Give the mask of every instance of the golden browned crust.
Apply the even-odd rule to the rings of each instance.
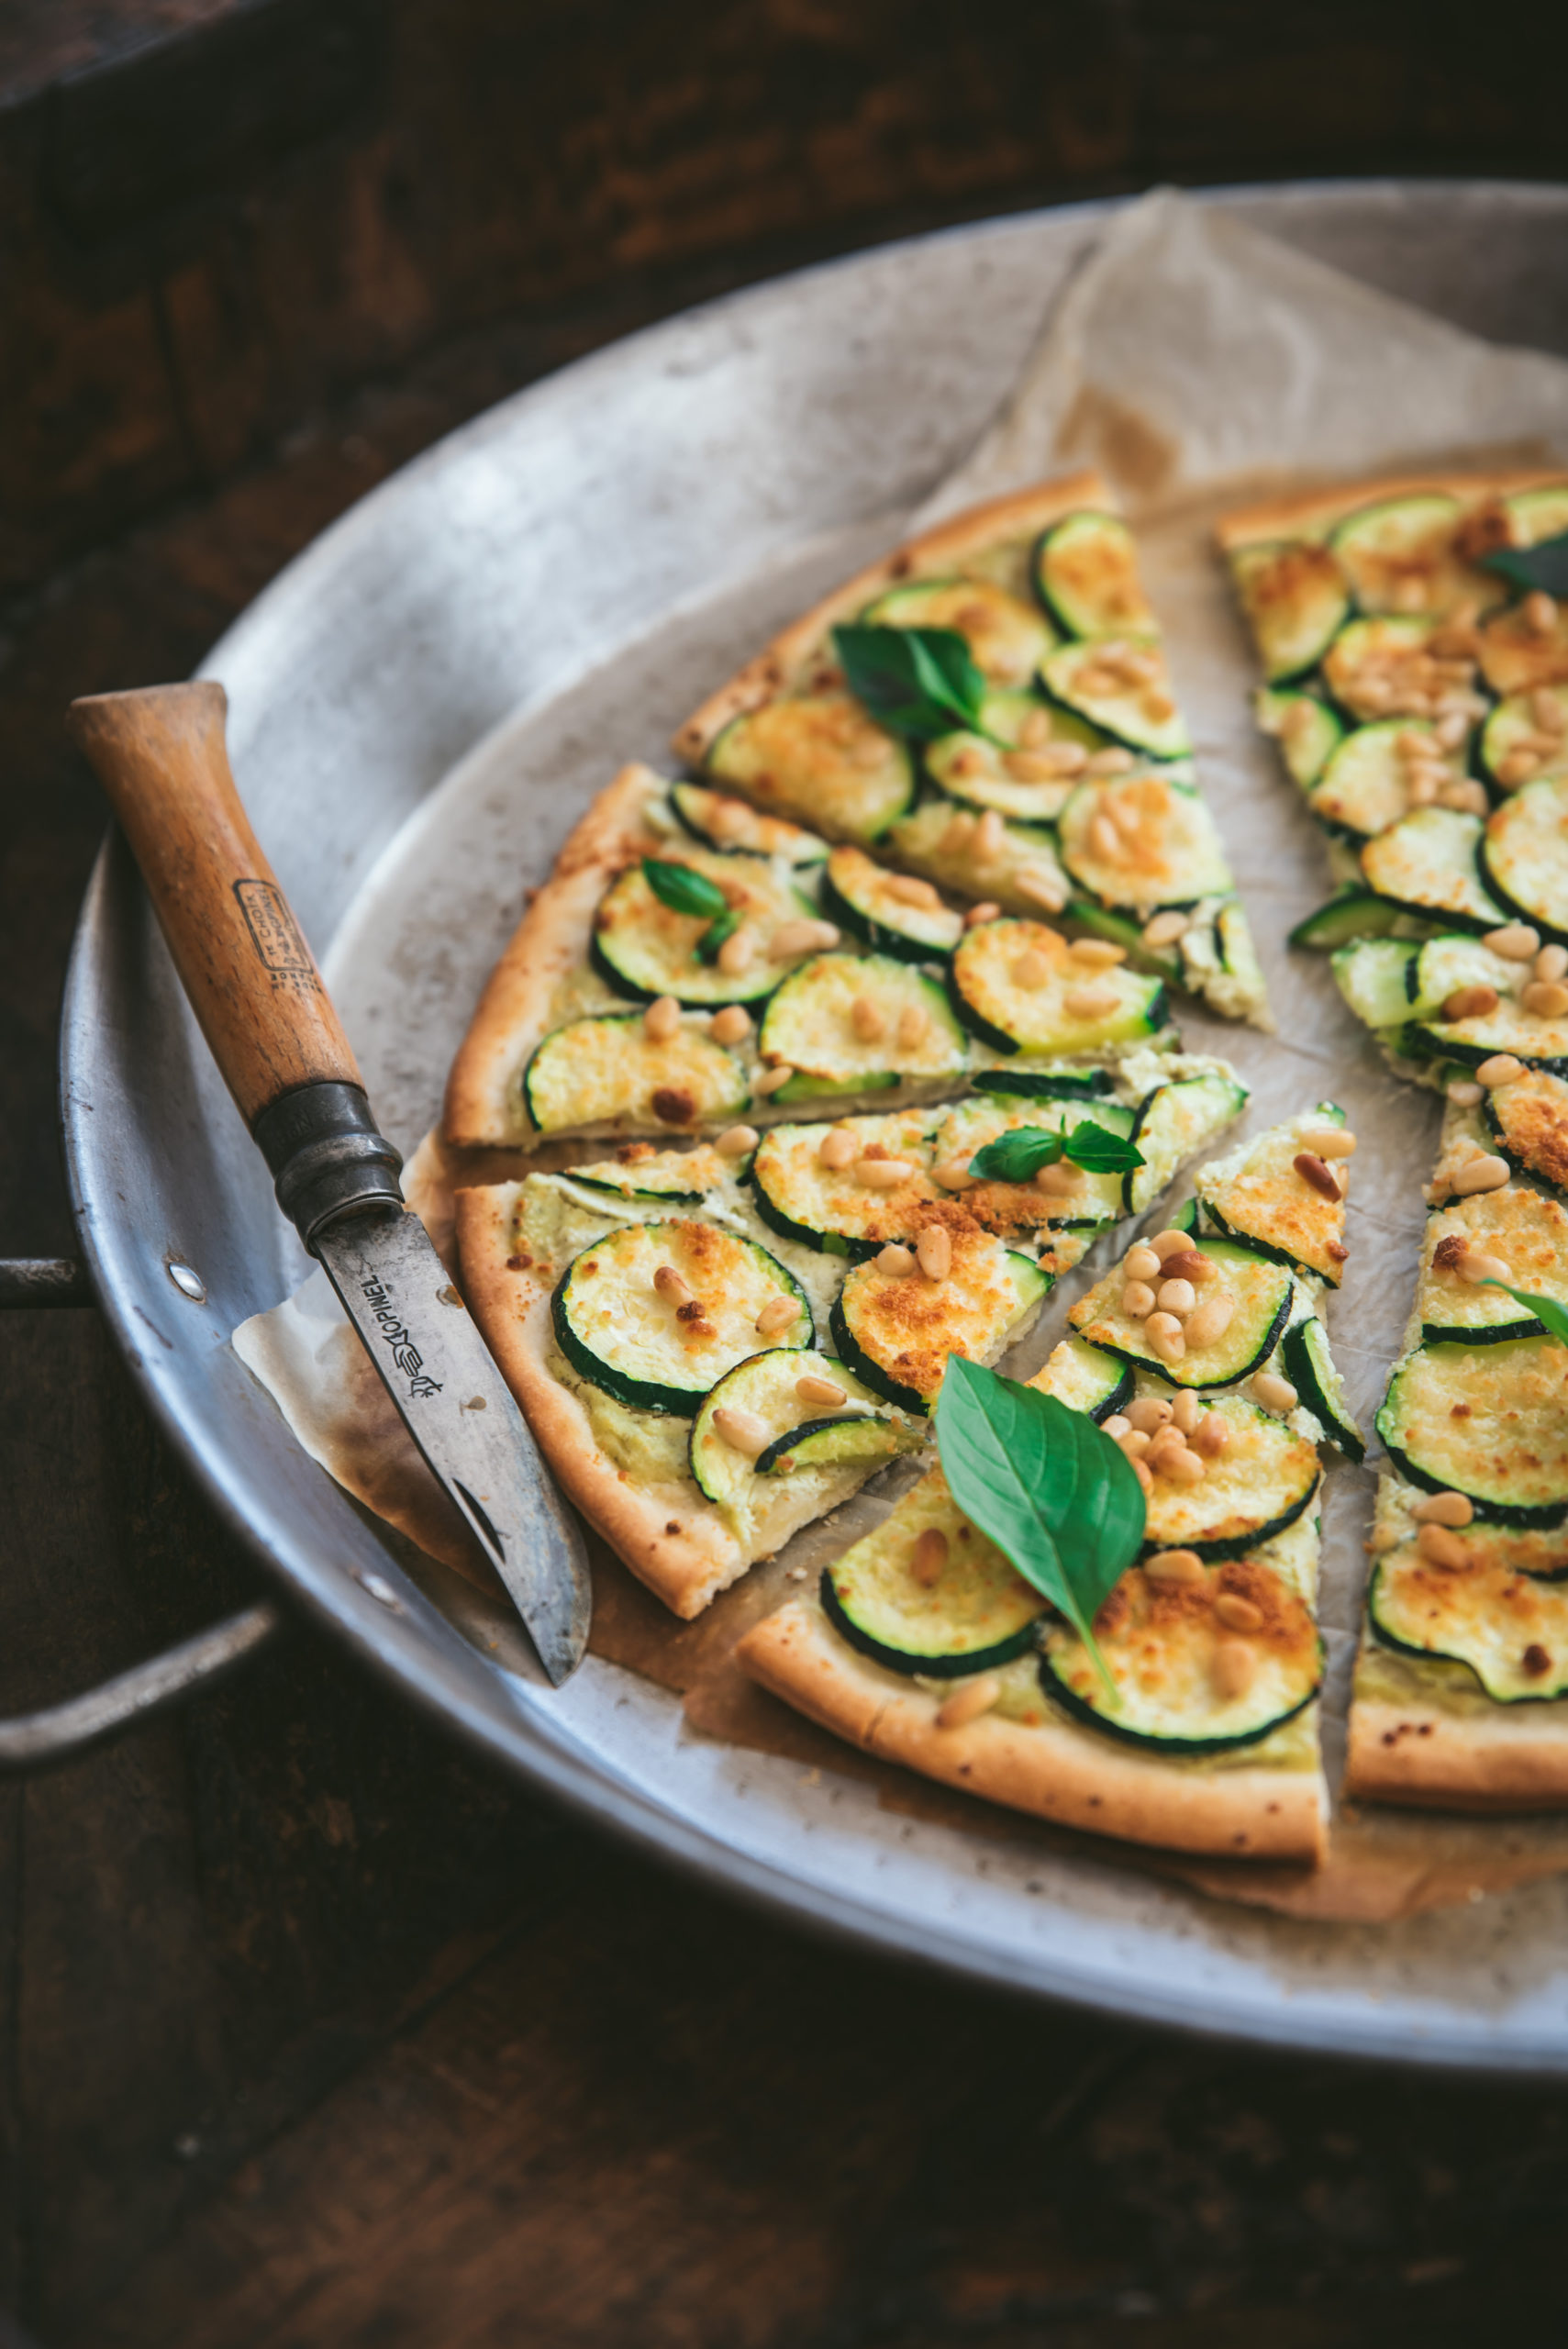
[[[942,1699],[862,1660],[835,1633],[815,1603],[799,1599],[765,1620],[744,1637],[736,1653],[748,1674],[775,1695],[862,1749],[993,1801],[1097,1834],[1188,1852],[1320,1863],[1325,1850],[1327,1803],[1321,1774],[1243,1767],[1202,1773],[1150,1760],[1062,1722],[1029,1727],[990,1712],[960,1729],[939,1729],[936,1717]]]
[[[1568,467],[1455,473],[1442,469],[1372,479],[1337,486],[1290,493],[1232,510],[1216,525],[1216,536],[1222,550],[1325,528],[1368,504],[1422,492],[1439,492],[1474,503],[1568,480]]]
[[[717,736],[732,718],[764,703],[786,685],[815,652],[834,623],[855,615],[884,589],[920,576],[933,576],[979,551],[1037,533],[1062,514],[1085,506],[1114,509],[1115,500],[1102,477],[1095,471],[1085,471],[984,501],[942,521],[869,565],[793,623],[704,703],[672,738],[676,756],[698,766]]]
[[[1486,1811],[1550,1809],[1568,1806],[1568,1701],[1491,1707],[1485,1715],[1457,1715],[1421,1702],[1407,1705],[1357,1698],[1350,1709],[1346,1796],[1410,1806]]]
[[[625,766],[591,806],[564,842],[549,881],[534,896],[491,975],[449,1074],[443,1114],[442,1138],[458,1147],[522,1142],[531,1138],[517,1084],[518,1072],[549,1027],[553,991],[562,979],[583,963],[598,901],[617,873],[635,856],[656,851],[659,843],[641,820],[650,798],[666,788],[662,779],[643,764]]]

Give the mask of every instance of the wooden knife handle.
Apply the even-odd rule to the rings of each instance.
[[[222,1074],[249,1126],[287,1092],[328,1081],[363,1088],[357,1064],[303,935],[242,809],[228,763],[225,740],[226,694],[219,684],[204,681],[79,698],[71,707],[66,726],[97,773],[137,859],[186,993]]]

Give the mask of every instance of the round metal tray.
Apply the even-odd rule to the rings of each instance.
[[[561,836],[613,756],[659,755],[664,725],[717,670],[702,664],[876,545],[976,438],[1016,371],[1049,300],[1113,206],[1084,206],[1026,216],[899,244],[754,289],[621,343],[504,404],[384,484],[286,571],[216,648],[206,668],[229,689],[233,764],[257,828],[338,992],[387,1128],[407,1145],[426,1118],[451,1013],[450,986],[361,1000],[368,929],[388,917],[374,869],[401,832],[502,796],[516,857],[509,892],[543,874]],[[206,1493],[291,1596],[407,1696],[521,1776],[667,1858],[807,1921],[988,1979],[1147,2019],[1296,2045],[1456,2065],[1568,2072],[1567,1891],[1556,1884],[1378,1931],[1307,1926],[1218,1903],[1097,1856],[1063,1856],[1027,1830],[978,1838],[884,1810],[860,1784],[684,1735],[674,1699],[595,1660],[558,1697],[500,1667],[395,1562],[373,1528],[299,1449],[226,1342],[238,1321],[282,1298],[307,1269],[191,1019],[122,844],[109,841],[83,904],[62,1026],[62,1104],[72,1196],[101,1302],[148,1400]],[[1568,349],[1567,192],[1529,187],[1351,184],[1228,193],[1210,199],[1298,246],[1486,334]],[[431,904],[428,922],[475,942],[472,907]],[[578,752],[541,771],[522,754],[539,729]],[[196,1267],[206,1295],[188,1297],[168,1277],[172,1260]]]

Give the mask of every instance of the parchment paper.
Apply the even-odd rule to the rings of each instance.
[[[1496,349],[1168,191],[1121,214],[1052,308],[1018,384],[973,454],[898,530],[1089,459],[1109,474],[1138,528],[1142,573],[1166,629],[1179,692],[1269,979],[1282,1033],[1264,1040],[1181,1007],[1189,1048],[1227,1054],[1252,1085],[1251,1130],[1326,1097],[1342,1101],[1358,1135],[1344,1294],[1329,1308],[1336,1349],[1358,1417],[1369,1427],[1407,1313],[1424,1210],[1419,1187],[1437,1144],[1438,1104],[1389,1076],[1339,1000],[1321,958],[1286,953],[1285,932],[1330,887],[1321,841],[1250,718],[1254,669],[1209,543],[1213,520],[1228,507],[1271,488],[1431,463],[1568,462],[1568,364],[1540,353]],[[1179,1877],[1210,1893],[1319,1920],[1386,1920],[1568,1868],[1568,1819],[1470,1820],[1413,1813],[1337,1810],[1330,1861],[1321,1871],[1197,1861],[1095,1842],[953,1795],[855,1753],[747,1683],[731,1660],[742,1632],[875,1521],[909,1472],[892,1470],[689,1625],[677,1624],[602,1546],[595,1546],[594,1652],[681,1693],[693,1730],[875,1781],[890,1808]],[[319,1275],[294,1298],[237,1330],[233,1342],[307,1449],[353,1496],[432,1559],[438,1604],[445,1572],[460,1627],[504,1663],[520,1635],[474,1547],[420,1462]],[[1325,1750],[1337,1777],[1362,1584],[1372,1473],[1331,1467],[1324,1508]],[[428,1137],[409,1163],[405,1188],[444,1252],[450,1250],[452,1183],[508,1179],[548,1158],[500,1152],[465,1158]],[[1028,1375],[1059,1335],[1067,1305],[1095,1273],[1092,1255],[1010,1370]]]

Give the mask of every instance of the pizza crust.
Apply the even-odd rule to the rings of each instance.
[[[1326,1849],[1327,1794],[1320,1773],[1240,1767],[1207,1773],[1168,1766],[1061,1722],[1030,1728],[991,1712],[960,1729],[939,1729],[936,1716],[942,1698],[862,1659],[836,1634],[815,1601],[796,1600],[763,1620],[742,1639],[736,1653],[745,1671],[763,1687],[862,1750],[990,1800],[1077,1829],[1137,1842],[1211,1854],[1320,1863]]]
[[[1332,524],[1365,506],[1429,491],[1445,494],[1473,503],[1564,482],[1568,470],[1562,466],[1481,473],[1451,473],[1440,470],[1382,477],[1329,489],[1299,491],[1235,509],[1216,524],[1216,536],[1221,550],[1227,552],[1244,545],[1298,534]]]
[[[937,576],[972,553],[1008,540],[1032,538],[1063,514],[1087,507],[1114,512],[1117,505],[1101,474],[1086,471],[983,502],[939,524],[866,567],[789,626],[700,707],[671,740],[675,755],[694,767],[700,766],[715,739],[734,718],[760,707],[787,686],[838,622],[852,618],[883,591],[921,577]]]
[[[1459,1718],[1434,1706],[1356,1698],[1350,1712],[1345,1795],[1410,1806],[1483,1811],[1550,1809],[1568,1804],[1568,1700],[1490,1709],[1486,1716]]]

